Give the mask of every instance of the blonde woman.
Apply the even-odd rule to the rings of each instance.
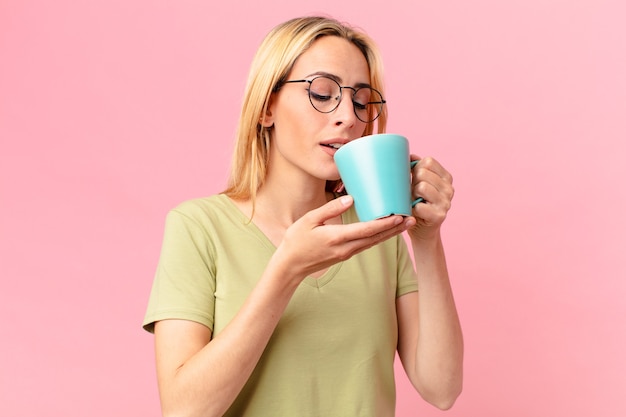
[[[254,58],[241,113],[230,183],[224,193],[183,203],[168,214],[160,259],[144,323],[145,330],[154,332],[158,382],[163,416],[393,416],[395,412],[394,358],[397,351],[410,380],[425,400],[442,409],[451,407],[462,389],[463,340],[449,282],[440,231],[453,197],[452,177],[434,158],[424,158],[413,170],[413,194],[428,201],[415,207],[411,217],[394,216],[369,222],[358,222],[349,196],[339,192],[341,187],[333,156],[337,147],[370,133],[385,131],[386,115],[380,56],[373,42],[364,34],[327,17],[305,17],[284,22],[269,33]],[[408,231],[416,261],[414,266],[401,233]]]

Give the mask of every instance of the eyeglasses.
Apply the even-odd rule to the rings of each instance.
[[[379,117],[386,102],[382,97],[381,93],[375,89],[368,86],[356,88],[345,86],[341,86],[338,82],[331,78],[324,76],[319,76],[309,80],[305,79],[297,80],[284,81],[283,84],[292,83],[301,83],[305,82],[309,83],[308,93],[310,102],[315,109],[322,113],[329,113],[335,110],[339,105],[342,99],[344,89],[352,90],[352,101],[355,114],[358,119],[366,123],[372,122]]]

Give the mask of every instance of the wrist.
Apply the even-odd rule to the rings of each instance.
[[[298,262],[289,262],[288,257],[283,253],[281,244],[277,249],[273,256],[271,257],[266,269],[266,273],[278,280],[288,287],[297,287],[306,276],[306,274],[298,269]]]
[[[414,247],[416,246],[423,247],[435,247],[441,244],[441,233],[440,228],[437,228],[429,230],[423,230],[423,228],[419,228],[417,225],[407,230],[409,236]]]

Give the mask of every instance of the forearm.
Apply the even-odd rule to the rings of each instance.
[[[443,246],[440,236],[429,240],[412,239],[412,243],[419,286],[418,336],[415,351],[415,376],[420,385],[420,391],[424,397],[431,397],[443,408],[449,408],[461,391],[463,366],[463,337],[449,279]]]
[[[233,402],[249,378],[260,358],[278,322],[297,287],[299,279],[287,276],[287,271],[276,262],[270,262],[259,282],[237,314],[225,329],[177,369],[174,375],[161,386],[161,399],[164,416],[222,416]]]

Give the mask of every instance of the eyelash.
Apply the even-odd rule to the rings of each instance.
[[[314,93],[316,92],[311,92],[310,89],[307,89],[310,95],[316,100],[323,101],[327,101],[331,99],[331,96],[325,96]]]

